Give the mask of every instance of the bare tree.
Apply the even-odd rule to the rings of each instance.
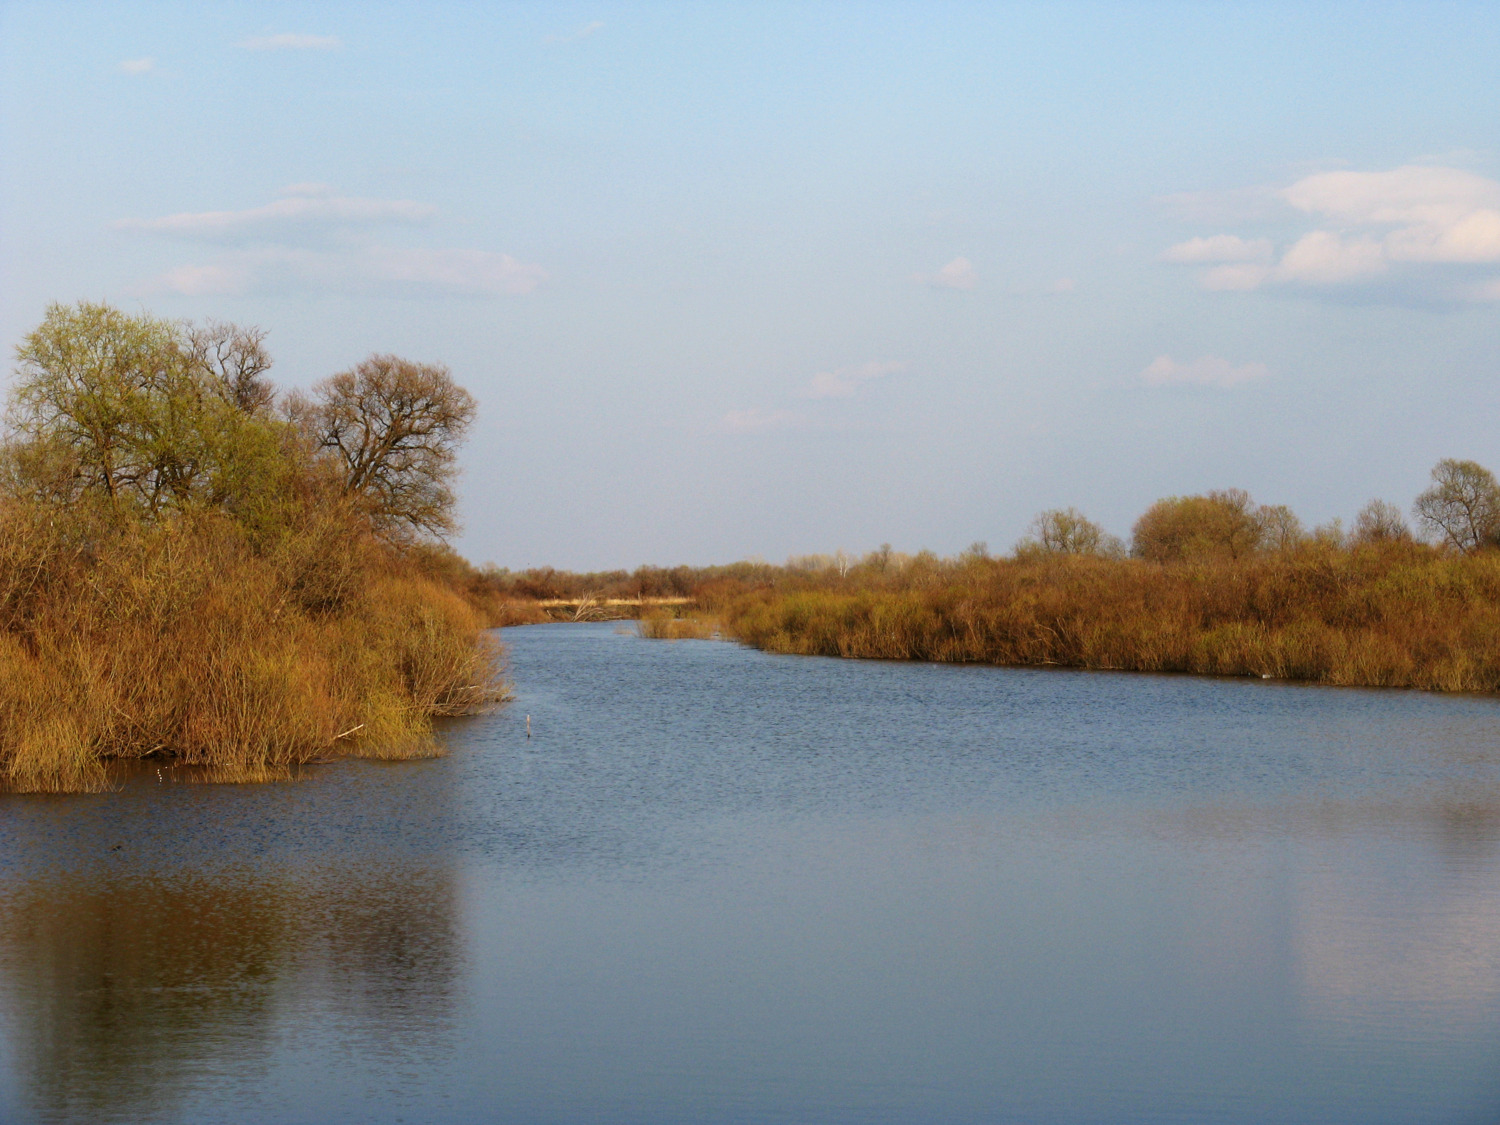
[[[342,474],[345,492],[362,500],[379,526],[392,535],[425,533],[442,535],[455,529],[452,481],[457,471],[456,450],[475,414],[474,399],[454,383],[446,366],[416,363],[391,355],[372,355],[354,368],[325,380],[314,388],[314,402],[307,415],[319,447],[332,453]]]
[[[1500,486],[1491,472],[1473,461],[1444,459],[1432,469],[1433,486],[1418,496],[1412,511],[1423,528],[1461,552],[1470,553],[1495,542],[1500,535]]]
[[[1307,536],[1300,518],[1286,505],[1261,505],[1256,512],[1256,518],[1264,532],[1263,545],[1271,549],[1282,551],[1291,550],[1306,540]]]
[[[264,374],[271,368],[271,359],[264,346],[266,334],[263,330],[210,320],[199,326],[190,326],[187,330],[187,347],[195,365],[223,398],[247,414],[255,414],[267,409],[276,391]]]
[[[1355,517],[1352,532],[1352,539],[1358,543],[1382,543],[1408,541],[1412,540],[1412,533],[1400,509],[1395,505],[1379,499],[1372,499]]]
[[[1118,557],[1124,553],[1123,545],[1118,538],[1109,534],[1098,524],[1089,519],[1076,509],[1070,508],[1045,510],[1034,517],[1029,526],[1030,537],[1022,540],[1016,549],[1022,554],[1038,552],[1042,553]]]

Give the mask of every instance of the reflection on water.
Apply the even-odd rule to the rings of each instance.
[[[447,1054],[453,1046],[452,1005],[460,963],[454,878],[450,870],[411,867],[345,876],[222,869],[208,876],[180,872],[169,875],[94,874],[32,880],[7,888],[0,898],[0,962],[5,972],[5,1021],[27,1109],[43,1120],[126,1120],[169,1113],[183,1087],[226,1065],[251,1075],[263,1072],[280,1024],[312,1007],[334,1037],[343,1029],[377,1029],[375,1048],[397,1059]]]
[[[1387,692],[1342,692],[1237,681],[775,658],[724,644],[644,642],[601,625],[509,631],[519,701],[510,711],[449,727],[447,759],[412,763],[341,762],[294,783],[254,787],[173,785],[144,770],[117,795],[0,800],[0,1121],[949,1122],[1492,1122],[1500,1118],[1500,701]]]

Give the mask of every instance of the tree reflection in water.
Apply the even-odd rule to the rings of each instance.
[[[450,1056],[454,1046],[453,1003],[460,966],[456,889],[452,870],[430,864],[388,864],[377,870],[268,874],[264,869],[176,875],[80,874],[26,881],[0,892],[0,965],[4,972],[3,1001],[19,1098],[38,1119],[106,1120],[168,1115],[201,1085],[263,1077],[289,1026],[314,1024],[324,1033],[358,1042],[359,1054],[376,1065],[411,1066]]]
[[[114,793],[68,798],[10,796],[0,801],[0,1049],[0,1117],[90,1121],[194,1118],[202,1107],[240,1107],[254,1098],[281,1097],[286,1089],[264,1079],[325,1049],[376,1067],[425,1066],[454,1052],[453,1014],[462,957],[452,758],[394,765],[360,762],[310,771],[302,781],[260,786],[173,784],[149,764],[123,773]]]

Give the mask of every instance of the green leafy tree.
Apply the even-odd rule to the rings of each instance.
[[[82,302],[73,306],[51,305],[40,325],[24,339],[17,352],[16,382],[9,403],[3,482],[14,492],[56,501],[97,499],[119,514],[152,515],[195,507],[240,507],[264,501],[264,490],[289,476],[287,426],[269,413],[273,393],[263,374],[271,365],[259,331],[214,323],[200,329],[144,315],[133,316],[107,305]]]

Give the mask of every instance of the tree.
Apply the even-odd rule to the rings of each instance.
[[[1356,543],[1371,544],[1411,541],[1412,533],[1400,509],[1395,505],[1379,499],[1373,499],[1356,514],[1351,536]]]
[[[457,472],[456,450],[473,419],[476,404],[469,393],[454,383],[446,366],[415,363],[392,355],[372,355],[355,367],[317,384],[312,405],[302,408],[318,447],[331,453],[340,472],[345,493],[360,500],[378,527],[388,535],[445,534],[455,529],[452,481]]]
[[[1030,535],[1018,544],[1017,551],[1021,554],[1038,553],[1118,557],[1124,553],[1123,545],[1118,538],[1109,534],[1098,524],[1089,519],[1076,509],[1071,507],[1044,511],[1035,516],[1028,527]]]
[[[1433,486],[1418,496],[1412,511],[1421,527],[1448,545],[1464,553],[1473,552],[1500,539],[1500,486],[1491,472],[1473,461],[1443,459],[1432,470]]]
[[[146,317],[130,317],[107,305],[80,303],[75,307],[50,304],[41,325],[25,337],[17,351],[16,384],[11,395],[8,422],[27,444],[69,451],[75,456],[80,491],[101,491],[112,505],[118,505],[123,494],[141,481],[147,470],[142,431],[152,390],[169,382],[162,369],[178,365],[171,324]]]
[[[1262,546],[1275,550],[1284,551],[1291,550],[1306,540],[1307,536],[1300,518],[1286,505],[1267,506],[1262,504],[1257,511],[1256,517],[1263,530]]]
[[[228,402],[246,414],[256,414],[268,409],[276,393],[265,373],[271,366],[271,359],[264,346],[266,333],[260,329],[210,320],[201,326],[189,328],[186,334],[186,343],[193,361],[215,390]]]
[[[1165,498],[1156,502],[1139,518],[1132,531],[1132,555],[1152,561],[1170,561],[1216,556],[1234,559],[1245,557],[1262,547],[1267,537],[1267,525],[1248,493],[1240,489],[1229,489],[1201,495]]]
[[[205,330],[144,315],[131,316],[107,305],[81,302],[74,306],[50,305],[41,325],[25,338],[17,351],[17,382],[10,396],[7,464],[11,484],[35,496],[63,500],[96,495],[117,513],[133,511],[153,515],[164,509],[224,503],[233,480],[245,478],[246,460],[280,456],[272,422],[264,410],[271,391],[262,377],[269,364],[258,330],[211,324]]]

